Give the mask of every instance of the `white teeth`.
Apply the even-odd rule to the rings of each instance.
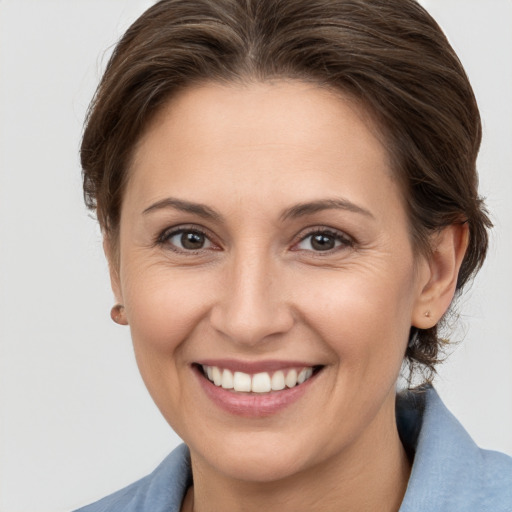
[[[222,382],[221,384],[223,389],[233,389],[234,385],[233,384],[233,375],[230,370],[224,369],[222,375]]]
[[[267,393],[271,391],[280,391],[286,388],[292,388],[303,383],[313,376],[313,367],[302,368],[298,373],[296,369],[274,371],[272,376],[267,372],[262,372],[252,375],[242,372],[234,372],[214,366],[208,366],[204,365],[203,370],[208,379],[216,385],[228,390],[233,389],[237,392]]]
[[[255,374],[252,378],[252,386],[251,391],[258,393],[266,393],[271,391],[271,380],[270,375],[266,372]]]
[[[251,392],[251,376],[248,374],[240,372],[234,372],[234,387],[235,391],[242,392]]]
[[[298,375],[297,380],[297,384],[301,384],[307,380],[311,377],[313,373],[313,369],[311,368],[304,368]]]
[[[213,367],[212,372],[213,381],[216,386],[220,386],[222,382],[222,375],[220,369],[217,367]]]
[[[297,373],[295,369],[293,369],[288,372],[285,381],[287,387],[290,388],[294,387],[297,383]]]
[[[279,370],[273,374],[271,381],[271,388],[276,391],[281,390],[285,388],[285,380],[283,371]]]

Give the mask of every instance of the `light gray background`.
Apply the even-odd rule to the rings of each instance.
[[[134,363],[128,331],[111,323],[109,316],[112,300],[98,229],[83,207],[77,151],[85,111],[112,45],[128,24],[152,2],[137,0],[0,0],[0,511],[5,512],[61,512],[101,497],[149,472],[179,440],[162,419],[145,390]],[[496,224],[488,263],[461,305],[462,329],[465,339],[439,373],[437,385],[444,400],[481,446],[512,453],[512,268],[512,2],[508,0],[428,0],[424,2],[445,29],[465,65],[479,100],[484,122],[484,144],[479,162],[482,190],[487,197]]]

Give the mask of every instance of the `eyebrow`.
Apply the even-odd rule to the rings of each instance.
[[[296,205],[284,211],[281,216],[281,220],[286,220],[290,218],[297,218],[309,215],[326,210],[334,209],[347,211],[363,215],[373,219],[375,219],[374,215],[368,210],[346,199],[340,198],[334,198],[302,203]]]
[[[153,204],[144,210],[142,214],[147,214],[154,211],[170,208],[185,212],[194,214],[206,219],[216,220],[217,221],[222,220],[222,216],[214,210],[207,206],[202,204],[169,197],[159,201]]]
[[[346,199],[338,198],[333,198],[301,203],[285,210],[280,216],[281,222],[291,218],[294,219],[309,215],[326,210],[335,209],[348,211],[366,216],[373,219],[375,218],[370,211]],[[203,218],[218,221],[222,221],[223,217],[213,209],[203,204],[170,197],[168,197],[157,202],[144,209],[143,214],[147,214],[159,210],[170,208],[197,215]]]

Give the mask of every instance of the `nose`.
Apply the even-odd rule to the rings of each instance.
[[[210,320],[213,328],[227,337],[235,344],[249,346],[253,346],[275,339],[289,331],[294,323],[293,311],[287,296],[283,273],[276,262],[270,261],[262,256],[253,254],[252,257],[239,257],[228,266],[223,276],[222,291],[220,297],[211,310]]]

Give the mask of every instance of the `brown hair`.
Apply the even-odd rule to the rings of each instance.
[[[481,138],[481,123],[475,98],[464,69],[440,28],[425,10],[414,0],[162,0],[146,11],[127,31],[115,48],[89,110],[81,148],[85,202],[90,209],[95,209],[103,231],[115,244],[129,161],[136,143],[155,112],[181,88],[207,81],[230,82],[287,78],[311,81],[357,98],[376,119],[383,133],[407,204],[414,248],[428,254],[428,236],[448,224],[467,222],[469,229],[469,245],[458,277],[457,292],[476,273],[485,258],[488,242],[487,230],[491,224],[477,190],[476,160]],[[417,342],[407,349],[406,356],[412,369],[417,365],[433,373],[441,342],[438,337],[438,325],[418,332]]]

